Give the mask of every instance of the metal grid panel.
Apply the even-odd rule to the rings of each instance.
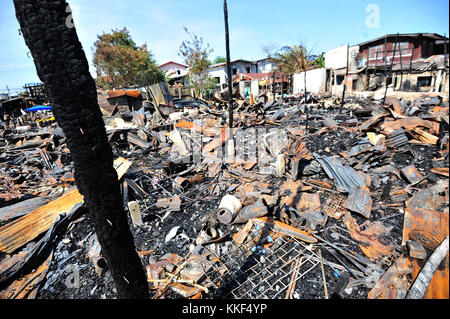
[[[317,255],[311,250],[311,246],[307,247],[299,240],[284,236],[274,240],[274,245],[263,253],[254,249],[257,244],[254,238],[238,248],[234,243],[228,254],[221,256],[222,263],[216,264],[211,271],[207,273],[207,277],[214,288],[212,293],[213,297],[232,299],[277,299],[286,298],[289,293],[288,291],[300,279],[320,263]]]
[[[341,194],[332,194],[328,199],[322,209],[327,215],[336,219],[337,220],[341,218],[347,211],[347,209],[342,206],[342,205],[346,198],[346,196]]]

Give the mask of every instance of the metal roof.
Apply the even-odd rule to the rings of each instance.
[[[436,40],[440,40],[449,39],[445,37],[436,33],[405,33],[403,34],[398,34],[399,37],[418,37],[420,36]],[[394,38],[398,35],[396,34],[386,34],[386,35],[358,44],[358,46],[362,46],[367,44],[370,43],[378,41],[385,38],[390,38],[394,37]]]

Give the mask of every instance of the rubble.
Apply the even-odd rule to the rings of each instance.
[[[115,167],[122,185],[123,204],[129,215],[129,222],[140,257],[147,272],[152,298],[296,298],[406,298],[436,249],[448,236],[448,150],[448,102],[435,98],[410,101],[388,97],[384,106],[378,101],[350,97],[343,108],[332,98],[317,96],[306,99],[301,97],[268,101],[251,97],[251,101],[236,98],[232,132],[226,124],[227,104],[221,98],[214,101],[172,97],[164,84],[151,86],[149,100],[137,111],[127,112],[111,106],[104,113],[105,126],[116,158]],[[64,135],[54,122],[36,123],[36,118],[27,113],[17,125],[0,128],[0,298],[114,298],[114,288],[91,223],[83,205],[83,199],[74,186],[73,168]],[[437,270],[427,277],[429,285],[421,290],[426,298],[448,298],[448,250]],[[136,91],[110,91],[108,97],[139,96]],[[231,135],[235,140],[235,154],[229,154],[227,141]]]

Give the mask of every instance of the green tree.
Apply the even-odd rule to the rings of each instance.
[[[313,56],[312,59],[313,59],[312,64],[314,68],[324,68],[325,66],[325,54],[323,51],[321,54],[317,56]]]
[[[139,46],[134,42],[128,30],[125,28],[121,30],[112,30],[111,33],[105,33],[97,36],[97,40],[94,44],[94,56],[93,63],[97,70],[97,86],[104,88],[114,88],[136,86],[144,86],[163,81],[165,80],[164,73],[158,68],[154,59],[146,44]]]
[[[310,50],[307,49],[305,44],[301,43],[293,46],[284,46],[276,53],[271,57],[272,61],[276,64],[276,70],[281,73],[287,75],[291,77],[296,73],[304,72],[318,67],[315,63],[317,57],[312,54]],[[304,80],[304,86],[306,92],[306,74],[305,72]]]
[[[223,63],[227,62],[227,59],[226,58],[221,56],[217,56],[214,61],[213,64],[216,64]]]
[[[211,81],[208,75],[207,71],[212,62],[208,58],[213,51],[208,44],[204,44],[202,38],[188,31],[187,27],[183,27],[186,33],[190,36],[190,40],[183,41],[179,50],[179,55],[183,57],[185,61],[185,64],[189,66],[188,74],[190,82],[194,89],[197,95],[201,96],[206,93],[207,86],[209,86]]]
[[[276,53],[274,59],[277,65],[277,69],[282,73],[288,75],[292,75],[299,72],[304,72],[312,68],[313,62],[312,56],[303,45],[295,45],[292,47],[288,46],[282,47],[280,51]]]

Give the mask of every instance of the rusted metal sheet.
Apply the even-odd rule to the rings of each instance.
[[[301,140],[303,139],[299,139],[293,143],[291,147],[291,153],[293,154],[296,159],[311,160],[314,158],[314,157],[307,147],[305,143]]]
[[[56,200],[51,202],[12,222],[0,228],[0,251],[10,254],[36,237],[43,232],[49,229],[53,224],[61,213],[68,212],[78,203],[83,203],[83,196],[79,193],[77,189],[72,189],[64,195]]]
[[[304,192],[312,189],[312,186],[306,186],[300,181],[288,180],[282,184],[280,188],[280,191],[282,195],[281,204],[284,204],[294,208],[297,208],[303,195],[305,194]]]
[[[400,171],[410,184],[413,184],[419,182],[423,177],[414,165],[410,165],[410,166],[405,167],[402,169]]]
[[[302,193],[300,197],[300,199],[297,205],[297,209],[301,212],[303,211],[314,210],[320,211],[321,205],[319,195],[318,193]]]
[[[331,190],[333,186],[328,183],[323,181],[313,179],[309,179],[307,182],[309,183],[325,189]]]
[[[424,131],[417,128],[414,129],[408,132],[420,141],[427,144],[436,145],[439,139],[438,137],[434,135]]]
[[[19,218],[12,222],[7,224],[0,228],[0,251],[10,254],[27,243],[35,238],[43,232],[48,230],[54,223],[60,214],[69,212],[76,205],[84,201],[83,197],[75,187],[61,197],[45,205],[34,210],[28,214]],[[123,158],[119,158],[114,161],[114,166],[120,179],[133,163]]]
[[[429,250],[434,251],[438,246],[449,234],[449,219],[448,196],[439,195],[449,186],[444,180],[435,185],[418,193],[406,202],[406,208],[404,220],[402,246],[409,240],[413,240],[419,243]],[[435,273],[431,281],[425,296],[426,299],[449,299],[449,254]],[[412,259],[413,271],[413,278],[415,278],[423,267],[426,260]]]
[[[432,173],[444,176],[449,177],[449,168],[447,167],[435,167],[431,169],[430,168],[430,172],[432,172]]]
[[[398,148],[408,143],[408,139],[403,129],[399,129],[388,133],[387,134],[385,142],[385,146],[391,148]]]
[[[364,131],[365,131],[372,127],[376,124],[380,122],[384,117],[388,116],[388,114],[380,114],[373,116],[369,119],[363,123],[359,126],[359,130]]]
[[[13,255],[5,255],[0,261],[0,284],[7,280],[11,278],[14,274],[18,272],[21,267],[22,267],[24,262],[27,258],[30,253],[32,253],[35,248],[38,244],[31,243],[34,244],[32,247],[27,247],[19,252]]]
[[[272,219],[268,217],[261,217],[263,218],[259,218],[252,220],[256,223],[264,223],[264,224],[273,228],[273,231],[281,233],[301,240],[305,242],[312,243],[317,243],[317,239],[306,232],[302,231],[297,228],[288,225]]]
[[[202,151],[204,153],[208,153],[212,151],[216,148],[220,146],[227,141],[230,135],[230,130],[227,126],[223,126],[221,130],[220,129],[219,137],[216,138],[206,145],[204,147]]]
[[[400,258],[390,267],[375,285],[368,294],[368,299],[404,299],[408,291],[410,285],[407,278],[408,274],[412,273],[413,269],[410,260],[407,258]]]
[[[407,117],[409,118],[400,119],[393,121],[388,121],[383,123],[380,127],[383,134],[388,134],[394,131],[402,129],[412,130],[418,127],[421,127],[434,130],[434,123],[431,121],[426,120],[416,117]]]
[[[392,244],[387,241],[381,241],[380,238],[389,234],[391,229],[378,222],[373,223],[369,222],[368,225],[364,231],[361,231],[360,228],[349,212],[344,215],[343,221],[346,227],[350,233],[351,237],[360,243],[359,246],[366,256],[372,259],[377,260],[385,256],[392,255],[395,249]]]
[[[41,261],[46,259],[50,255],[54,241],[65,231],[69,225],[82,211],[78,211],[83,204],[78,204],[67,214],[58,216],[56,221],[40,240],[36,242],[30,242],[16,254],[11,255],[5,255],[0,264],[0,285],[10,284],[12,280],[16,280],[22,276],[28,274],[39,266]]]
[[[267,208],[262,201],[263,200],[258,200],[255,204],[249,205],[240,210],[233,222],[233,224],[241,224],[245,223],[251,219],[252,219],[265,216],[268,212]]]
[[[427,293],[430,286],[431,282],[435,275],[438,268],[443,268],[442,264],[443,264],[445,259],[447,259],[446,266],[445,264],[447,275],[447,290],[443,289],[437,293],[441,294],[438,298],[443,298],[442,295],[446,293],[446,299],[448,299],[448,264],[449,242],[449,237],[447,236],[445,240],[437,247],[428,259],[425,264],[420,271],[416,278],[407,295],[407,299],[420,299],[424,298]],[[438,286],[442,287],[442,285],[439,285],[443,278],[438,278]],[[441,275],[444,272],[440,271]]]
[[[428,287],[427,292],[424,298],[427,299],[449,299],[449,283],[450,279],[449,274],[449,256],[448,254],[438,270],[435,273]],[[423,265],[417,260],[413,260],[413,278],[417,278],[416,277],[422,268]]]
[[[141,95],[140,91],[136,90],[116,90],[114,91],[107,91],[108,97],[109,98],[115,98],[123,96],[128,96],[133,98],[137,98],[141,97]]]
[[[403,242],[405,243],[409,240],[413,240],[419,242],[425,247],[431,250],[437,247],[437,246],[449,233],[449,217],[448,209],[442,212],[429,210],[416,207],[412,207],[408,206],[405,212],[403,234]]]
[[[373,201],[370,195],[370,191],[367,186],[363,186],[349,194],[348,198],[346,199],[342,205],[343,207],[348,209],[351,211],[359,213],[365,217],[370,219]]]

